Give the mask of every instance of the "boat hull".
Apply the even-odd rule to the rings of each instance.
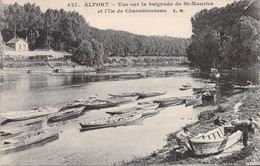
[[[174,106],[184,104],[185,100],[186,99],[178,99],[174,98],[176,99],[171,99],[159,100],[152,101],[155,103],[159,103],[159,107],[163,107]]]
[[[107,128],[111,127],[124,126],[136,124],[141,124],[141,119],[142,115],[143,114],[139,113],[135,115],[131,118],[127,120],[118,122],[106,123],[101,123],[97,124],[99,123],[94,124],[88,123],[82,124],[84,123],[80,123],[81,129],[80,127],[80,131],[92,130],[96,129]],[[109,119],[105,119],[103,120],[107,120]],[[123,117],[122,115],[121,117]]]
[[[59,138],[59,133],[47,133],[43,135],[36,136],[28,140],[23,144],[18,145],[14,146],[6,147],[1,147],[1,154],[6,154],[23,150],[39,145],[43,145],[44,144],[55,140]]]
[[[207,155],[216,154],[221,152],[228,148],[232,145],[236,143],[240,140],[242,136],[242,132],[240,131],[238,131],[230,135],[223,135],[221,134],[226,132],[224,130],[220,131],[215,130],[217,131],[216,132],[212,132],[209,134],[205,134],[203,138],[203,136],[199,136],[202,138],[196,139],[191,139],[190,142],[189,142],[193,152],[196,155]]]

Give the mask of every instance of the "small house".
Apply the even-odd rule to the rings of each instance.
[[[14,49],[15,51],[20,52],[24,52],[28,51],[28,42],[22,38],[14,38],[12,39],[6,43],[6,45]]]

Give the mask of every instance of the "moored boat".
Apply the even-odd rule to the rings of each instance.
[[[37,132],[37,133],[33,135],[31,134],[20,136],[19,136],[1,141],[0,146],[1,151],[0,149],[1,154],[5,154],[22,150],[32,147],[39,144],[41,145],[48,142],[55,140],[59,138],[59,134],[58,131],[44,130],[46,131]]]
[[[142,108],[140,111],[142,112],[142,117],[146,117],[154,115],[159,113],[159,110],[157,109],[159,106],[159,104],[157,103],[153,103],[155,104],[147,105],[147,106]]]
[[[139,92],[137,93],[139,97],[137,98],[140,99],[150,97],[158,96],[166,94],[166,92]]]
[[[104,100],[105,101],[111,102],[112,103],[116,106],[121,105],[119,104],[124,104],[134,102],[137,100],[138,96],[134,96],[132,97],[111,97]]]
[[[159,112],[154,109],[158,108],[159,104],[155,103],[151,103],[153,104],[139,105],[136,107],[127,108],[114,110],[110,111],[107,111],[105,112],[111,115],[118,115],[133,112],[131,111],[142,112],[144,117],[145,116],[152,114],[158,113]]]
[[[190,144],[192,151],[195,155],[205,155],[216,154],[223,151],[228,148],[232,145],[236,143],[241,139],[242,133],[241,131],[238,131],[232,134],[231,135],[231,131],[233,127],[231,126],[225,125],[227,126],[222,126],[203,134],[200,134],[191,139],[190,140]]]
[[[260,87],[259,85],[247,85],[245,86],[233,85],[233,88],[238,90],[242,90],[255,89]]]
[[[193,105],[198,105],[202,104],[202,100],[200,96],[199,98],[194,98],[186,99],[185,102],[185,107],[187,107]]]
[[[138,96],[138,94],[134,92],[126,92],[124,93],[112,94],[108,94],[109,96],[116,97],[133,97]]]
[[[171,98],[167,98],[159,99],[152,101],[155,103],[159,103],[159,107],[163,107],[174,106],[184,104],[185,100],[185,98],[179,97],[173,97]]]
[[[190,87],[182,87],[178,89],[181,90],[183,90],[181,91],[187,90],[192,88]]]
[[[83,105],[82,107],[74,108],[67,109],[51,115],[48,120],[47,123],[53,123],[55,122],[68,120],[74,118],[76,118],[83,115],[85,113],[83,112],[85,108]]]
[[[114,115],[118,115],[127,113],[138,110],[140,108],[136,107],[132,107],[130,108],[119,109],[112,111],[106,111],[107,114]]]
[[[208,91],[202,93],[202,98],[201,99],[203,103],[209,103],[216,102],[216,97],[217,95],[215,93]]]
[[[53,113],[58,112],[58,108],[46,107],[41,107],[36,109],[25,111],[16,111],[8,112],[0,114],[0,116],[6,119],[2,123],[1,121],[1,125],[11,122],[16,121],[21,121],[36,118],[44,116],[46,116]]]
[[[123,114],[119,116],[111,116],[111,117],[94,120],[83,123],[79,123],[81,127],[80,130],[80,131],[89,130],[104,128],[112,127],[123,126],[134,124],[137,124],[140,120],[141,122],[142,113],[135,112],[131,112],[129,113]]]

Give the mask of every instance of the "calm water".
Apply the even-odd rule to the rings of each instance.
[[[143,120],[143,125],[136,125],[79,132],[79,126],[78,122],[83,122],[89,120],[109,116],[105,113],[106,109],[89,111],[79,118],[60,123],[56,123],[52,126],[58,127],[62,131],[59,139],[41,146],[34,147],[26,150],[1,156],[1,163],[15,165],[33,165],[38,164],[49,165],[53,164],[58,165],[62,164],[75,165],[84,165],[88,164],[97,165],[104,165],[117,163],[123,160],[130,160],[135,156],[144,156],[164,146],[166,142],[167,134],[178,130],[186,124],[194,121],[196,116],[200,111],[181,104],[180,106],[170,107],[163,110],[157,115]],[[181,85],[189,82],[195,86],[202,85],[202,80],[193,78],[187,73],[181,73],[177,70],[187,70],[187,68],[170,68],[176,71],[176,75],[165,77],[153,77],[138,79],[129,79],[113,78],[109,79],[91,78],[83,75],[57,76],[51,76],[47,74],[30,74],[8,75],[0,76],[0,80],[2,84],[0,87],[0,112],[17,111],[21,111],[36,107],[45,106],[60,107],[73,100],[92,95],[97,95],[102,98],[107,97],[107,94],[112,93],[142,91],[167,91],[167,94],[160,97],[168,97],[192,95],[192,90],[180,91]],[[136,106],[136,102],[119,107],[125,107]],[[152,100],[152,98],[148,98],[140,101],[147,101]],[[158,68],[155,70],[164,70],[165,68]],[[113,110],[119,108],[109,108]],[[9,124],[10,126],[15,124]]]

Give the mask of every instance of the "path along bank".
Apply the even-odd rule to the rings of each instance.
[[[201,157],[194,157],[191,153],[187,151],[183,152],[177,152],[173,149],[179,146],[174,138],[177,132],[171,133],[167,136],[167,143],[163,148],[156,151],[145,157],[135,157],[132,161],[128,162],[123,162],[123,164],[128,165],[160,165],[189,164],[214,164],[243,165],[247,164],[260,165],[260,132],[256,129],[254,134],[249,134],[248,146],[244,147],[243,148],[242,141],[234,145],[240,147],[230,153],[221,156],[217,155],[213,155]],[[200,133],[204,133],[215,128],[216,128],[213,123],[217,116],[226,121],[231,122],[234,118],[235,114],[239,120],[246,120],[252,117],[259,123],[260,121],[259,113],[260,109],[260,88],[256,89],[251,89],[232,96],[228,98],[223,102],[219,104],[202,107],[200,108],[202,111],[198,116],[198,121],[192,124],[187,125],[193,135],[196,135]],[[234,107],[237,103],[241,103],[236,113],[234,113]]]

